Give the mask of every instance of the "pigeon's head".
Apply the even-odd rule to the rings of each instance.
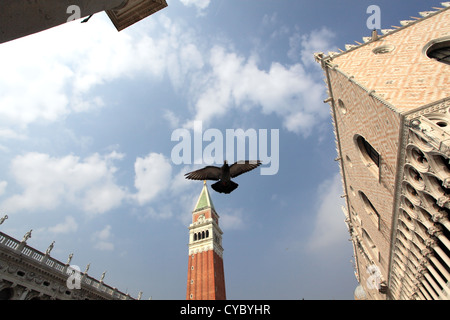
[[[222,168],[228,168],[229,167],[228,162],[227,160],[224,160],[224,164],[223,164]]]

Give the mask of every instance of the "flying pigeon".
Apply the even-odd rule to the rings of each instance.
[[[227,161],[225,159],[223,167],[210,166],[185,174],[186,179],[195,180],[220,180],[210,186],[217,192],[228,194],[230,193],[238,187],[238,184],[230,180],[234,178],[244,173],[252,170],[261,165],[261,161],[258,160],[254,161],[239,161],[229,166]]]

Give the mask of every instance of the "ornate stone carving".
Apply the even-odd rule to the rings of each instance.
[[[428,237],[430,238],[425,239],[424,244],[425,242],[425,246],[429,249],[432,249],[435,245],[436,247],[436,239],[432,237]]]
[[[30,237],[31,239],[32,230],[31,228],[31,230],[27,232],[24,236],[22,240],[22,242],[26,242]]]
[[[53,241],[49,246],[47,249],[45,254],[47,255],[51,255],[50,254],[54,246],[55,241]]]
[[[0,218],[0,225],[4,223],[3,222],[7,219],[8,219],[8,215],[3,216],[5,217]]]
[[[442,232],[442,227],[437,225],[434,225],[429,228],[428,227],[427,233],[431,235],[432,236],[436,236],[436,237],[440,235]]]

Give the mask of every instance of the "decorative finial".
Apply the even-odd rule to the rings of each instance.
[[[70,255],[69,253],[68,259],[66,264],[69,265],[73,257],[73,253],[71,253]]]
[[[7,218],[8,220],[8,215],[3,216],[5,217],[0,218],[0,226]]]
[[[107,271],[104,271],[101,276],[100,282],[103,282],[104,279]]]
[[[371,36],[371,39],[374,41],[378,40],[378,36],[377,29],[373,29]]]
[[[24,236],[22,240],[22,242],[26,242],[30,237],[31,239],[32,228],[31,230],[27,232]]]
[[[50,254],[54,246],[55,241],[53,241],[49,246],[47,249],[45,254],[47,255],[51,255]]]

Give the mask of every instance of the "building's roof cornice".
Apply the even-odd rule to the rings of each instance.
[[[434,11],[425,11],[419,12],[420,17],[409,17],[413,20],[404,20],[400,21],[400,26],[390,26],[394,29],[381,29],[381,35],[372,33],[372,37],[363,37],[363,43],[355,41],[356,44],[345,44],[345,50],[338,49],[340,52],[329,51],[327,55],[314,54],[321,60],[328,60],[344,55],[357,49],[372,43],[389,36],[432,17],[440,13],[450,9],[450,1],[445,2],[440,3],[444,8],[433,7]]]

